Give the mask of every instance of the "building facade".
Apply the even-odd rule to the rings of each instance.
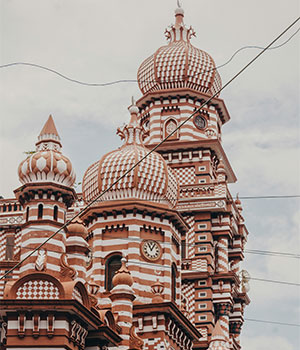
[[[75,173],[70,160],[62,152],[62,144],[51,115],[48,119],[36,141],[36,150],[19,165],[18,174],[22,185],[14,191],[15,199],[0,199],[0,278],[0,297],[1,349],[77,349],[98,350],[106,348],[115,349],[168,349],[181,350],[228,349],[239,350],[244,308],[249,302],[247,294],[247,277],[240,268],[248,233],[244,223],[240,199],[232,197],[227,186],[237,180],[222,146],[222,127],[230,118],[224,102],[217,94],[222,85],[214,62],[210,55],[190,44],[195,31],[185,26],[183,9],[179,6],[175,12],[175,23],[166,30],[168,44],[160,48],[142,63],[138,70],[138,83],[143,96],[129,107],[129,123],[117,131],[123,141],[123,146],[103,156],[89,167],[84,175],[81,194],[74,191]],[[194,112],[194,116],[177,130],[178,126]],[[204,104],[213,94],[217,95],[208,103]]]

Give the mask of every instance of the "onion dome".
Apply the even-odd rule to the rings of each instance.
[[[95,199],[102,191],[106,191],[98,201],[136,199],[151,201],[169,205],[171,207],[176,206],[178,195],[178,185],[176,177],[171,169],[161,155],[157,152],[153,152],[143,159],[147,155],[149,151],[143,144],[143,139],[145,135],[145,131],[139,124],[137,119],[138,107],[133,103],[129,108],[131,115],[131,121],[122,130],[118,129],[117,133],[124,139],[124,144],[118,149],[103,156],[101,160],[93,164],[89,167],[84,175],[82,189],[85,202],[89,202]],[[124,176],[111,188],[110,188],[120,176]],[[133,170],[129,171],[138,161],[141,161]]]
[[[116,272],[112,280],[113,286],[122,285],[132,286],[133,284],[133,279],[126,265],[126,259],[122,257],[121,262],[122,264],[120,269]]]
[[[175,24],[167,28],[165,32],[169,44],[161,47],[152,55],[143,62],[139,68],[137,76],[140,89],[143,94],[159,90],[177,89],[188,88],[211,95],[218,91],[221,87],[221,80],[214,61],[208,53],[193,46],[190,42],[191,37],[196,35],[192,27],[188,28],[183,24],[184,10],[179,6],[175,11]]]
[[[36,151],[19,164],[18,173],[21,184],[43,182],[52,182],[67,186],[72,186],[75,181],[75,174],[71,163],[69,159],[61,153],[61,147],[60,138],[57,132],[52,116],[50,115],[39,136],[36,145]]]
[[[67,229],[68,233],[67,235],[68,237],[72,236],[76,236],[81,237],[85,239],[88,234],[88,231],[82,220],[78,217],[74,219],[73,219],[71,223],[67,225]]]
[[[223,160],[221,158],[217,167],[217,174],[226,174],[226,172]]]

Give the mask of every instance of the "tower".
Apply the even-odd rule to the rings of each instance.
[[[202,350],[207,348],[215,325],[218,319],[227,343],[234,349],[240,349],[238,337],[243,321],[243,307],[250,302],[247,294],[240,290],[239,265],[244,258],[243,251],[248,234],[241,211],[241,201],[233,199],[227,185],[236,181],[236,177],[232,169],[222,146],[222,127],[230,118],[224,102],[218,95],[200,109],[204,102],[221,88],[221,80],[212,57],[191,44],[191,39],[195,34],[194,30],[185,26],[183,9],[179,6],[175,12],[175,24],[166,29],[168,44],[161,47],[141,64],[138,71],[138,80],[140,89],[143,95],[137,102],[140,113],[139,118],[140,124],[146,128],[149,136],[144,141],[149,149],[154,147],[195,111],[198,112],[157,149],[176,174],[179,182],[179,196],[176,208],[191,228],[181,238],[182,276],[182,290],[189,319],[203,335],[198,344]]]

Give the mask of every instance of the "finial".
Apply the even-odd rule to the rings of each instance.
[[[184,11],[181,5],[179,0],[177,0],[177,10],[176,8],[175,13],[176,21],[175,26],[178,26],[183,25],[183,21]]]
[[[133,96],[132,96],[131,100],[132,102],[131,106],[128,107],[128,109],[131,115],[134,114],[136,114],[137,115],[139,111],[138,107],[136,106],[136,102]]]
[[[181,8],[181,5],[179,0],[177,0],[177,4],[178,8]]]

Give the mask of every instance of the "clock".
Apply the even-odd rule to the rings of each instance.
[[[141,251],[142,255],[146,260],[155,261],[159,259],[161,257],[162,253],[162,249],[159,243],[153,240],[144,240],[141,244]]]
[[[206,120],[203,116],[199,115],[196,115],[193,120],[195,125],[198,129],[204,129],[206,126]]]

